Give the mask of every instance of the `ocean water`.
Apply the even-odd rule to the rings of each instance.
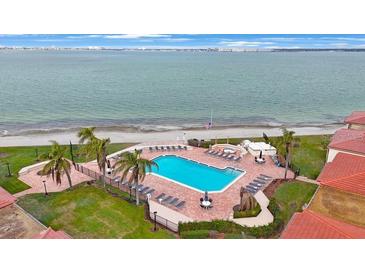
[[[0,50],[0,134],[17,134],[45,130],[64,130],[83,126],[114,127],[123,130],[165,130],[179,128],[202,127],[209,122],[212,110],[214,126],[228,126],[239,125],[262,126],[293,125],[297,126],[330,124],[342,121],[344,116],[357,109],[365,109],[365,53],[355,52],[258,52],[232,53],[206,52],[132,52],[110,51],[22,51]]]

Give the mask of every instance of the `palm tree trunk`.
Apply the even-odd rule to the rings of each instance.
[[[285,168],[285,172],[284,179],[287,179],[287,174],[289,166],[289,162],[290,154],[289,146],[290,145],[286,144],[286,157]]]
[[[138,178],[137,178],[133,181],[135,181],[136,189],[135,187],[136,195],[135,193],[136,199],[136,204],[138,207],[139,203],[139,198],[138,183]]]
[[[67,176],[70,188],[72,188],[73,185],[72,184],[70,173],[69,174],[68,170],[65,170],[66,176]]]

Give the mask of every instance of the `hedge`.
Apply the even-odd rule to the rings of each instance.
[[[209,230],[193,230],[189,231],[184,231],[180,233],[180,237],[183,239],[205,239],[209,238]]]
[[[232,235],[236,234],[236,237],[243,232],[247,237],[262,238],[269,238],[275,236],[282,228],[284,223],[280,215],[280,209],[275,200],[276,199],[271,199],[268,208],[274,216],[274,222],[270,224],[264,226],[256,227],[244,227],[235,223],[231,221],[219,220],[214,220],[210,222],[206,221],[201,222],[197,222],[179,223],[179,235],[183,234],[188,231],[190,232],[197,231],[208,231],[208,235],[210,230],[215,230],[221,233],[230,234]]]

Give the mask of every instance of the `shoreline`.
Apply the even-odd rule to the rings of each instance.
[[[262,137],[263,131],[269,136],[277,136],[281,135],[281,127],[227,127],[229,128],[208,129],[184,129],[155,132],[130,132],[114,130],[96,129],[96,135],[102,138],[110,137],[112,143],[135,143],[148,142],[173,141],[182,140],[185,135],[185,140],[193,138],[202,139],[229,138]],[[70,140],[74,144],[78,143],[77,133],[76,129],[75,131],[55,132],[21,135],[13,135],[0,137],[0,147],[25,146],[35,146],[50,145],[50,140],[54,140],[62,144],[69,144]],[[295,131],[296,135],[317,135],[332,134],[338,129],[345,125],[338,125],[298,127],[288,127],[289,130]]]

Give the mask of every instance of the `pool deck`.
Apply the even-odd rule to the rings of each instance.
[[[194,220],[229,219],[233,206],[239,203],[240,197],[240,187],[248,185],[251,181],[261,174],[265,174],[274,178],[283,178],[285,169],[275,166],[269,156],[266,163],[261,165],[254,162],[254,156],[247,154],[238,162],[230,161],[217,157],[212,156],[205,153],[206,149],[198,148],[195,147],[190,150],[149,152],[149,149],[144,149],[142,157],[152,159],[161,155],[176,155],[220,168],[224,168],[228,166],[245,170],[246,174],[235,182],[222,192],[216,193],[210,193],[209,197],[213,199],[213,208],[207,210],[200,207],[200,199],[205,194],[178,184],[153,174],[148,174],[143,182],[143,185],[156,189],[152,198],[155,202],[155,197],[162,193],[176,197],[182,201],[186,201],[185,207],[178,209],[173,206],[166,206]],[[96,162],[90,162],[83,165],[95,171],[99,171]],[[294,177],[292,172],[288,172],[288,178]]]

